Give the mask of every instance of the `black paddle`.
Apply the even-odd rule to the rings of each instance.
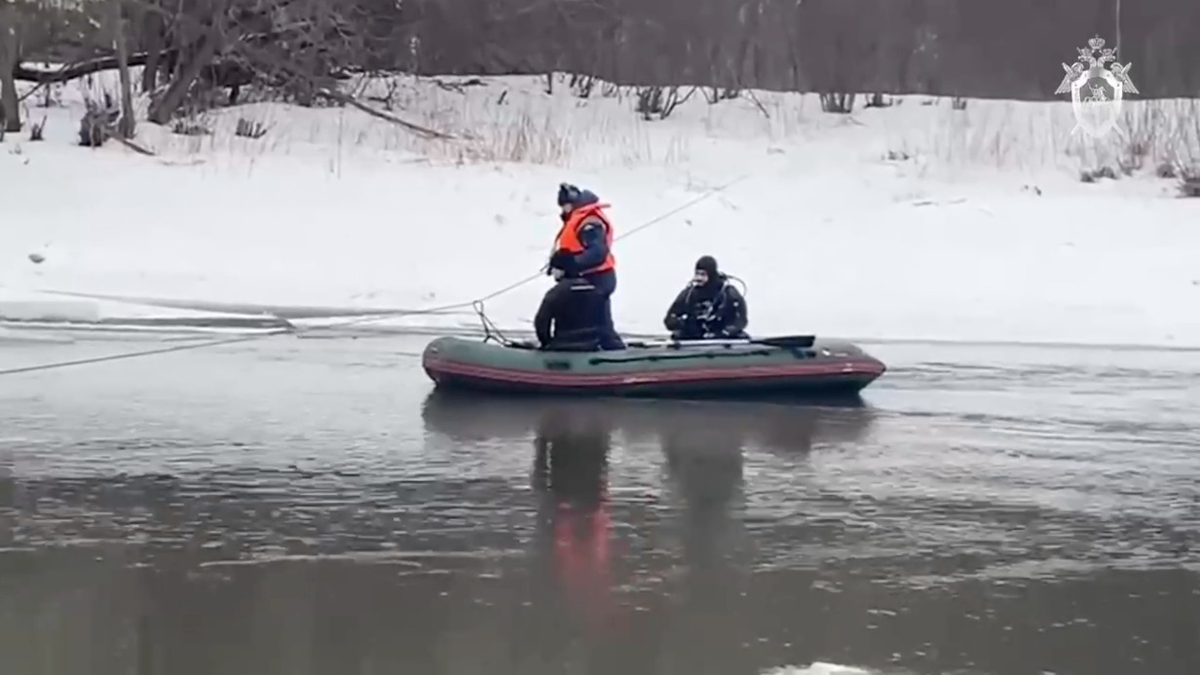
[[[749,344],[759,344],[784,348],[811,348],[815,343],[815,335],[791,335],[749,340]]]

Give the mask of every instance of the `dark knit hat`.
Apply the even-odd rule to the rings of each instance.
[[[567,183],[560,183],[557,197],[558,206],[573,205],[578,199],[580,191],[578,187]]]
[[[557,203],[560,207],[569,205],[574,208],[596,203],[599,201],[598,196],[590,190],[566,183],[560,183],[557,195]]]

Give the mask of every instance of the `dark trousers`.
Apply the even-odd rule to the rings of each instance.
[[[598,292],[604,296],[602,326],[600,341],[601,350],[621,350],[627,348],[615,328],[611,308],[611,297],[616,288],[617,282],[615,270],[603,271],[583,277],[595,286]]]

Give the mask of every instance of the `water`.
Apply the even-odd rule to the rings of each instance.
[[[853,407],[613,401],[531,403],[434,395],[415,358],[422,342],[393,337],[350,340],[280,339],[4,378],[0,383],[0,455],[10,476],[0,489],[0,650],[9,672],[31,675],[90,674],[655,673],[833,672],[815,662],[898,673],[1200,673],[1200,431],[1200,353],[932,345],[867,345],[893,368]],[[4,342],[0,368],[151,347],[111,335],[108,339]]]

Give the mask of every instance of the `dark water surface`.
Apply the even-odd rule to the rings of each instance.
[[[0,671],[17,675],[309,675],[567,673],[749,674],[825,662],[884,672],[1024,674],[1200,674],[1200,353],[930,345],[869,345],[893,370],[865,393],[862,407],[642,402],[524,402],[435,396],[414,358],[423,342],[397,338],[327,340],[285,339],[0,378]],[[0,368],[137,349],[128,339],[70,343],[0,342]]]

